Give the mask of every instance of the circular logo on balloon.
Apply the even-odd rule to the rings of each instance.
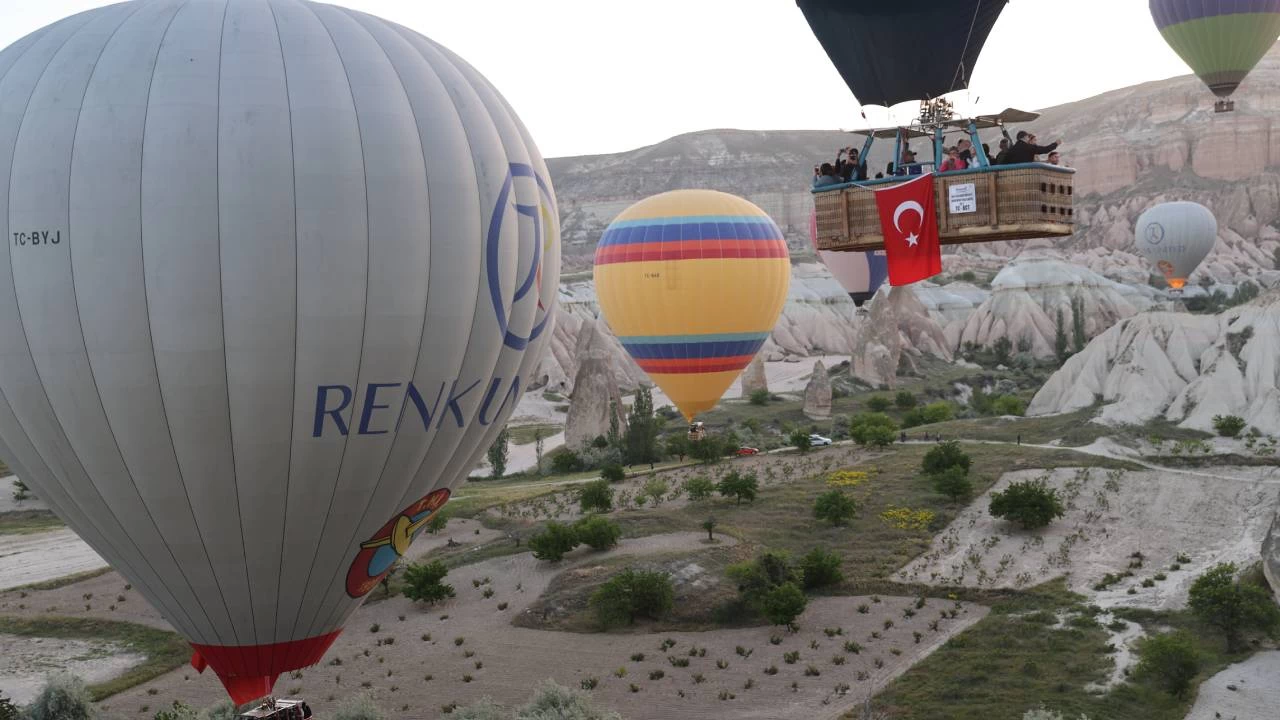
[[[350,566],[346,580],[346,589],[349,596],[356,598],[362,597],[375,588],[398,559],[404,556],[413,540],[449,498],[451,492],[446,487],[432,492],[403,510],[384,525],[367,541],[361,544],[359,552]]]
[[[1145,238],[1148,244],[1153,245],[1159,245],[1163,240],[1165,236],[1165,230],[1161,224],[1157,222],[1152,222],[1147,225],[1145,232]]]
[[[492,302],[505,345],[513,349],[522,350],[543,332],[549,317],[542,301],[542,273],[544,258],[555,246],[557,229],[554,198],[549,185],[530,165],[523,163],[510,163],[508,172],[494,207],[486,240],[487,281]],[[501,229],[510,214],[518,224],[528,222],[533,230],[527,237],[521,227],[520,238],[531,237],[533,241],[532,261],[526,274],[521,278],[512,298],[511,309],[524,300],[533,292],[537,305],[534,325],[526,336],[510,330],[508,309],[504,307],[501,278],[499,274]],[[513,197],[514,183],[521,178],[537,184],[538,200],[536,205],[523,204]]]

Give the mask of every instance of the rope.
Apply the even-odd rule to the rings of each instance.
[[[962,50],[960,61],[953,79],[951,90],[955,90],[957,85],[957,79],[963,82],[965,75],[965,66],[964,61],[976,22],[977,17],[982,7],[983,0],[978,0],[975,5],[974,13],[967,33],[964,47]]]

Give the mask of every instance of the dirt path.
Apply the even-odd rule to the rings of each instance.
[[[1280,685],[1275,680],[1280,674],[1280,651],[1259,652],[1243,662],[1230,666],[1201,684],[1195,704],[1185,720],[1251,720],[1276,717],[1276,708],[1280,706]]]
[[[82,572],[99,569],[106,566],[106,562],[69,528],[54,531],[28,534],[0,535],[0,590],[51,580]]]

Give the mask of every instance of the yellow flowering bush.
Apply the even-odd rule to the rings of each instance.
[[[903,530],[926,530],[934,518],[935,512],[928,510],[912,510],[908,508],[899,508],[891,507],[880,514],[881,520],[892,527]]]
[[[863,471],[839,470],[831,474],[827,479],[827,485],[834,487],[855,487],[862,484],[870,477],[869,473]]]

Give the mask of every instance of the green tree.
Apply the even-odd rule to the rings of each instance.
[[[668,483],[664,478],[658,477],[652,477],[645,482],[641,493],[649,497],[655,506],[661,503],[665,497],[669,489]]]
[[[948,421],[954,418],[954,408],[950,403],[943,401],[938,401],[924,406],[920,411],[925,424],[930,424]]]
[[[907,410],[914,407],[917,403],[917,399],[911,392],[904,390],[899,390],[895,396],[895,405],[900,409]]]
[[[715,485],[711,480],[704,476],[696,476],[686,481],[684,486],[686,493],[691,501],[700,501],[709,497],[715,489]]]
[[[594,511],[607,512],[611,510],[614,491],[610,486],[608,480],[600,479],[585,483],[579,491],[578,497],[581,510],[585,513]]]
[[[1273,633],[1280,627],[1280,610],[1267,590],[1254,583],[1235,580],[1237,569],[1234,563],[1222,563],[1212,567],[1193,582],[1189,592],[1189,607],[1204,622],[1219,629],[1225,636],[1228,652],[1234,653],[1244,649],[1244,632],[1255,629]]]
[[[591,515],[580,519],[574,524],[574,530],[579,541],[598,551],[608,550],[616,546],[621,535],[621,529],[619,525],[600,515]]]
[[[662,572],[639,570],[628,568],[615,575],[603,584],[590,596],[589,605],[596,613],[602,624],[606,627],[621,623],[633,624],[639,616],[658,620],[670,611],[674,603],[674,589],[670,576]]]
[[[29,489],[20,478],[15,478],[12,482],[14,489],[12,496],[16,502],[21,503],[30,497]]]
[[[411,564],[404,570],[404,586],[403,594],[411,600],[432,604],[447,599],[455,597],[455,591],[452,585],[442,582],[449,571],[442,561],[437,560],[429,563],[421,564]]]
[[[652,392],[648,387],[642,386],[637,391],[628,418],[628,424],[625,434],[625,444],[624,455],[628,463],[635,464],[652,463],[661,459],[658,449],[659,428],[653,411]]]
[[[736,582],[740,593],[749,605],[759,602],[766,591],[785,583],[801,584],[802,579],[784,552],[765,550],[751,560],[730,565],[726,570],[728,577]]]
[[[962,450],[959,442],[954,440],[937,444],[926,453],[922,462],[922,469],[924,473],[931,475],[940,473],[953,466],[960,466],[966,475],[971,468],[971,458]]]
[[[567,474],[583,470],[583,463],[580,456],[575,452],[568,448],[561,448],[552,454],[551,459],[551,467],[553,472],[557,474]]]
[[[807,605],[807,599],[802,590],[792,582],[788,582],[771,589],[765,593],[760,602],[760,613],[774,625],[788,625],[793,624],[795,620],[805,609]]]
[[[854,416],[850,422],[850,435],[853,440],[863,446],[869,446],[886,447],[894,442],[898,429],[892,419],[882,413],[862,413]]]
[[[564,555],[574,549],[579,543],[576,532],[573,527],[554,521],[548,521],[542,531],[535,534],[529,539],[528,544],[535,558],[554,562],[563,559]]]
[[[793,446],[797,448],[800,453],[805,453],[811,448],[812,442],[808,433],[800,429],[798,429],[791,432],[789,436],[789,441]]]
[[[1141,644],[1140,659],[1135,672],[1136,677],[1143,680],[1151,680],[1176,697],[1181,698],[1185,696],[1199,670],[1200,656],[1193,638],[1183,630],[1151,637]]]
[[[1046,526],[1055,519],[1064,515],[1065,510],[1056,490],[1048,488],[1043,479],[1038,479],[1012,483],[1005,491],[993,493],[988,510],[993,516],[1020,523],[1024,529],[1034,529]]]
[[[535,429],[534,440],[535,438],[535,471],[537,475],[541,476],[543,472],[544,441],[542,428]]]
[[[667,455],[676,457],[681,461],[690,454],[691,444],[686,434],[682,433],[667,436],[665,441],[666,451]]]
[[[1055,333],[1055,355],[1060,365],[1065,362],[1070,354],[1068,343],[1068,338],[1065,326],[1063,309],[1060,305],[1056,310]]]
[[[704,464],[713,464],[721,460],[726,452],[727,443],[710,435],[706,435],[702,440],[691,442],[690,455]]]
[[[752,391],[749,396],[749,400],[750,404],[758,406],[763,406],[767,404],[770,399],[771,393],[766,389],[758,389]]]
[[[491,477],[495,479],[504,477],[509,457],[509,434],[507,428],[504,426],[487,452],[487,457],[491,467]]]
[[[622,448],[622,434],[620,426],[620,413],[617,401],[611,399],[609,405],[609,427],[606,439],[607,447]]]
[[[754,473],[740,473],[735,470],[726,475],[716,486],[719,493],[724,497],[734,497],[738,505],[744,500],[751,502],[755,499],[758,493],[758,481]]]
[[[622,482],[626,477],[625,469],[620,464],[614,463],[608,463],[601,470],[601,478],[610,483]]]
[[[714,538],[713,531],[718,524],[714,517],[709,517],[702,522],[701,527],[708,532],[708,542],[714,542]]]
[[[835,553],[819,548],[815,548],[801,558],[800,567],[804,588],[809,589],[819,588],[839,584],[843,579],[840,557]]]
[[[858,504],[856,500],[838,489],[832,489],[821,494],[815,499],[814,508],[814,516],[819,519],[828,521],[834,526],[840,526],[846,524],[855,514],[858,508]]]
[[[1011,355],[1013,348],[1012,343],[1007,336],[1002,336],[993,343],[992,348],[996,362],[1003,365],[1008,365],[1011,360]]]
[[[889,408],[893,403],[889,398],[881,395],[877,395],[869,398],[866,402],[867,407],[874,412],[883,412]]]
[[[1212,423],[1215,430],[1220,436],[1233,438],[1238,436],[1241,431],[1246,427],[1246,422],[1243,418],[1233,415],[1215,415],[1212,419]]]
[[[1025,413],[1026,403],[1015,395],[1000,395],[993,400],[991,406],[992,412],[998,415],[1005,416],[1021,416]]]
[[[449,518],[447,514],[443,512],[436,512],[428,521],[426,528],[427,533],[434,535],[437,534],[446,528]]]
[[[952,465],[941,471],[930,475],[931,484],[936,491],[949,497],[953,502],[967,497],[972,493],[973,487],[967,473],[961,465]]]
[[[36,698],[25,708],[25,720],[89,720],[96,717],[90,694],[84,683],[80,678],[65,672],[59,672],[49,676]]]
[[[1075,352],[1079,352],[1084,349],[1088,341],[1085,329],[1085,314],[1084,301],[1082,296],[1077,296],[1072,298],[1071,302],[1072,320],[1072,332]]]

